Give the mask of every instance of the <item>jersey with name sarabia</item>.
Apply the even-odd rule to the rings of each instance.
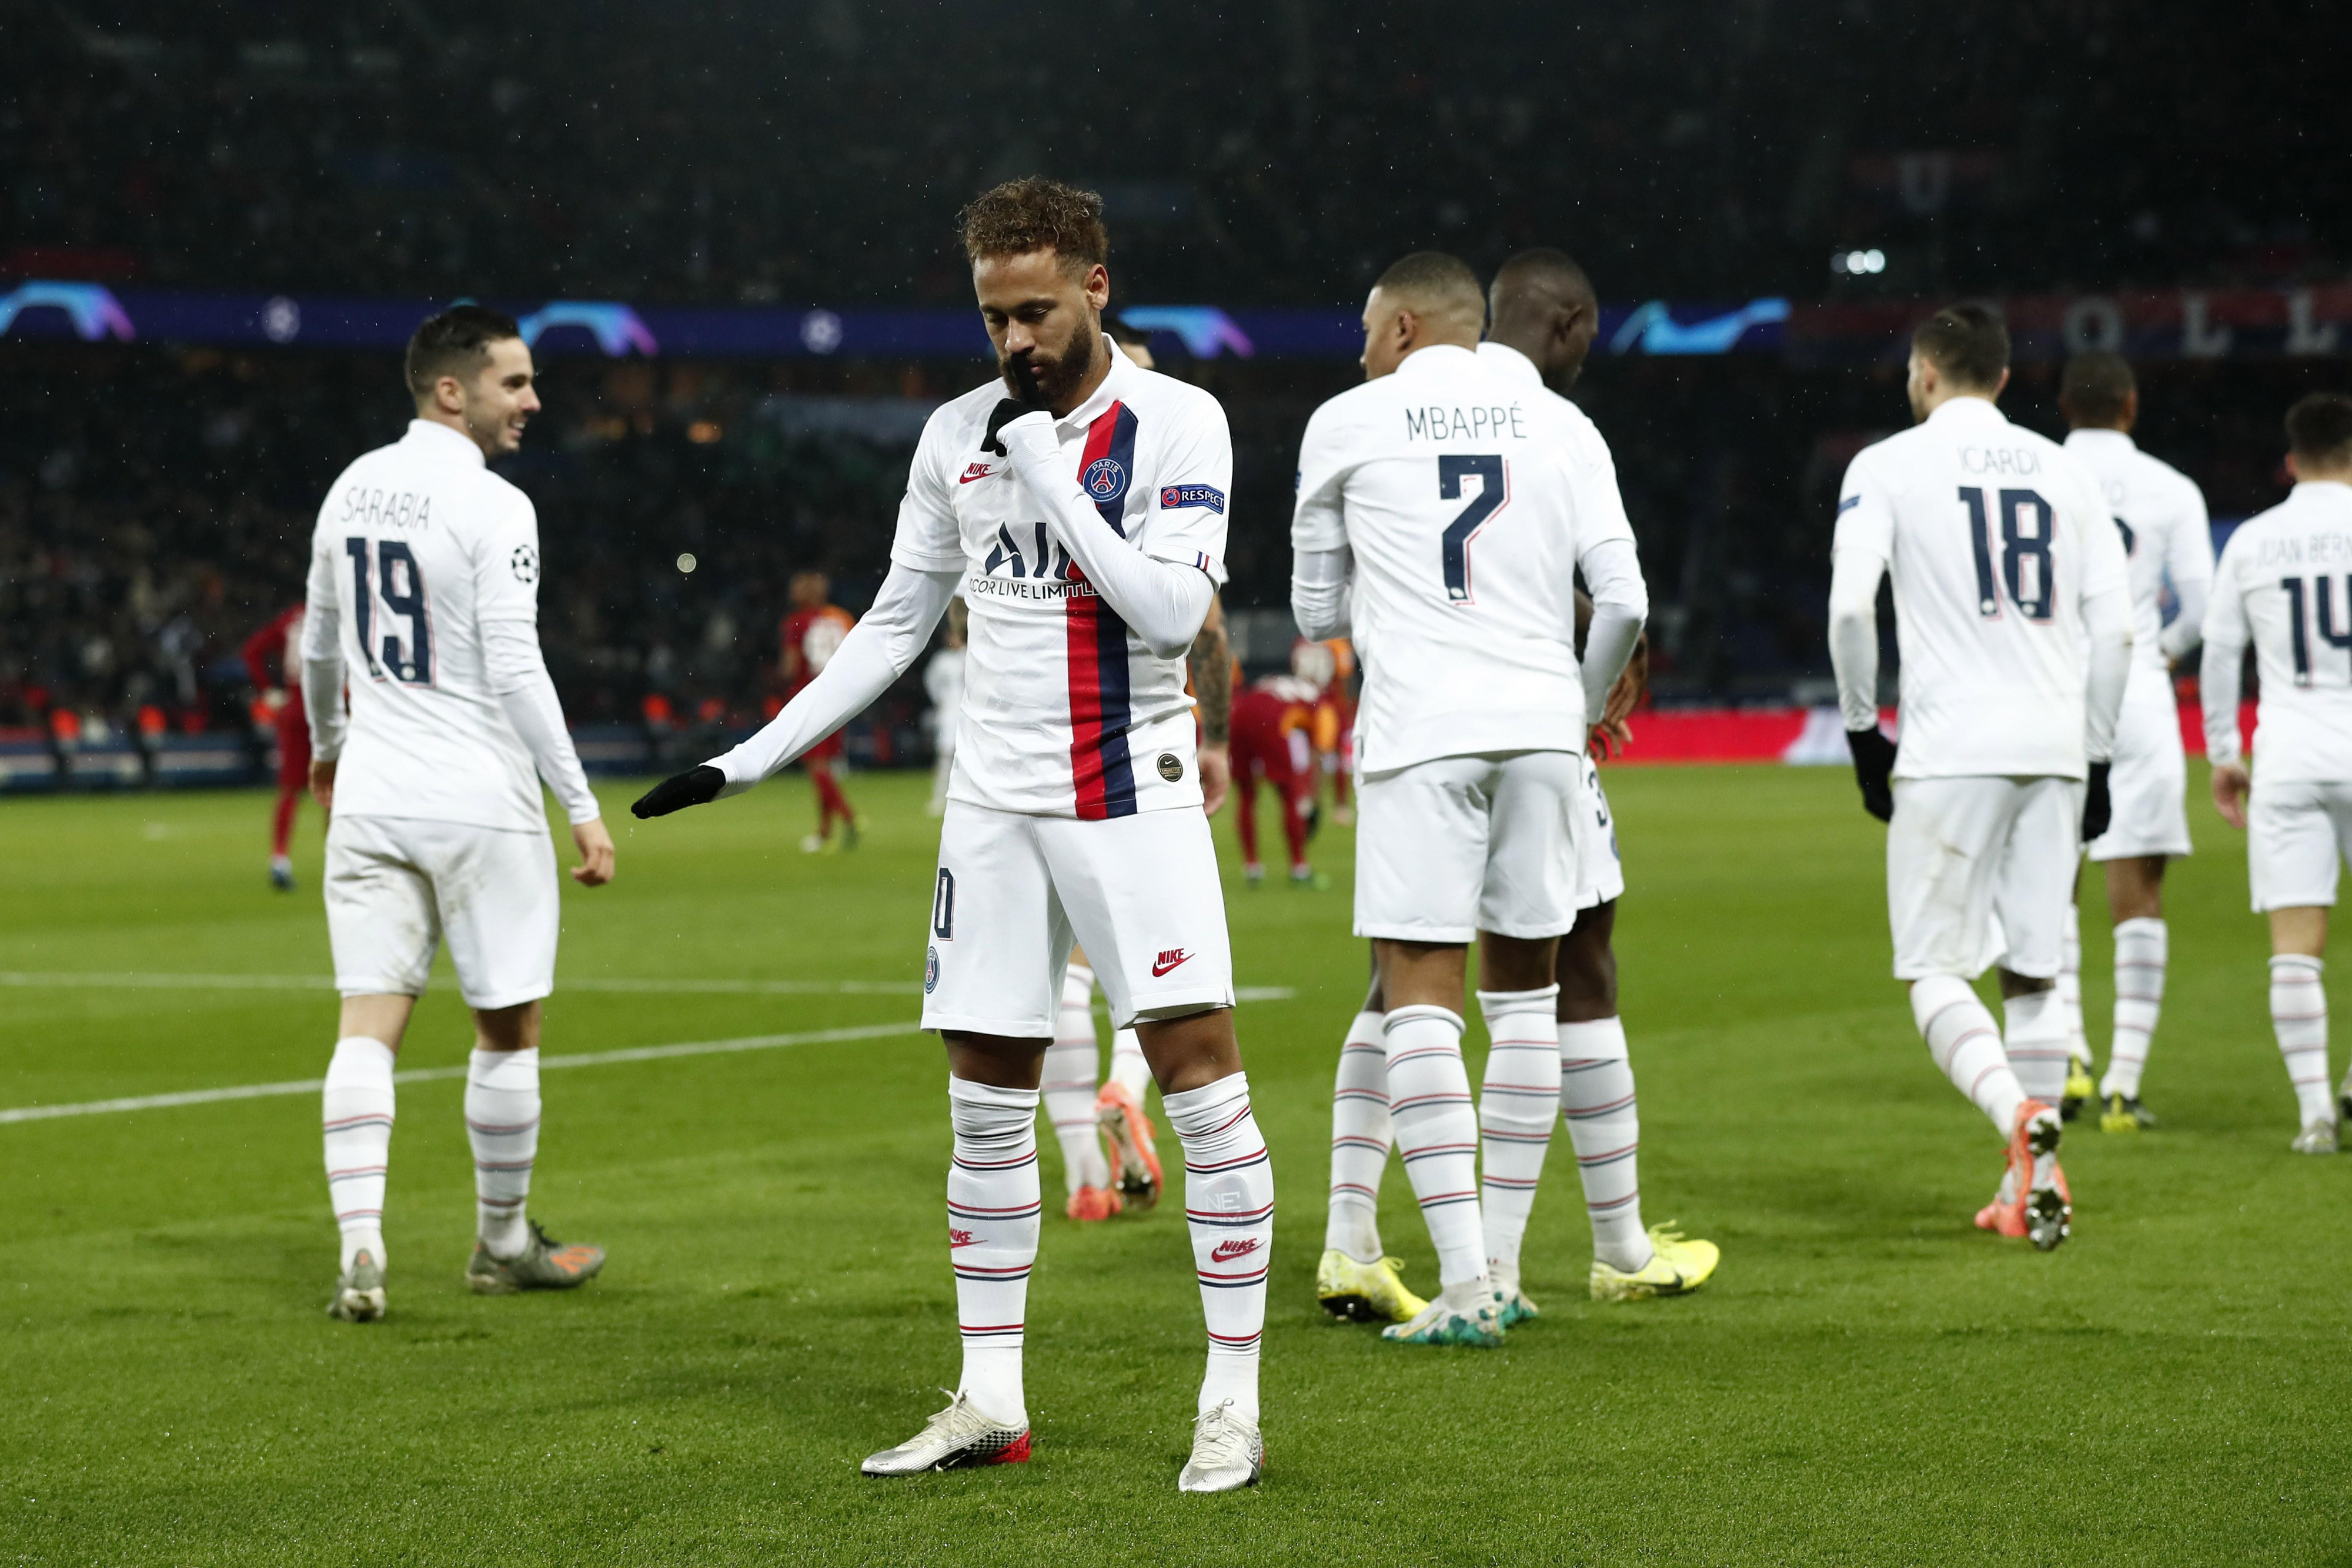
[[[2126,550],[2131,591],[2134,679],[2169,676],[2168,655],[2177,656],[2195,642],[2198,626],[2177,622],[2167,637],[2160,598],[2168,577],[2176,591],[2209,586],[2214,565],[2209,515],[2201,491],[2187,475],[2139,449],[2127,432],[2079,428],[2066,436],[2063,449],[2094,473]]]
[[[1007,391],[992,382],[940,406],[928,421],[911,466],[891,559],[919,571],[962,570],[970,621],[950,800],[1002,810],[1094,820],[1202,804],[1185,657],[1160,658],[1145,646],[1057,544],[1008,458],[982,449],[989,417]],[[1149,557],[1198,570],[1222,586],[1233,454],[1224,410],[1208,392],[1140,368],[1114,349],[1103,383],[1055,427],[1069,476],[1084,488],[1101,524]]]
[[[1833,549],[1864,549],[1887,563],[1893,580],[1900,659],[1900,727],[1895,779],[1976,776],[2085,778],[2087,655],[2081,603],[2089,596],[2128,590],[2123,543],[2094,476],[2055,442],[2009,422],[1988,399],[1964,394],[1948,399],[1916,426],[1868,446],[1852,460],[1841,488]]]
[[[361,456],[334,482],[318,517],[309,581],[310,604],[333,604],[348,694],[349,725],[335,779],[337,814],[420,819],[545,833],[546,816],[532,756],[515,731],[488,678],[481,627],[488,622],[527,622],[535,637],[540,559],[535,509],[521,490],[487,469],[481,451],[465,434],[432,421],[416,420],[400,441]]]
[[[2260,688],[2252,767],[2259,783],[2352,781],[2352,485],[2308,481],[2297,484],[2282,504],[2247,520],[2231,534],[2222,550],[2202,632],[2210,645],[2254,649]]]
[[[1567,416],[1565,400],[1505,372],[1500,360],[1450,344],[1416,350],[1392,373],[1345,392],[1316,411],[1303,438],[1292,539],[1298,551],[1352,550],[1351,623],[1363,670],[1355,750],[1361,772],[1376,774],[1441,758],[1501,751],[1583,749],[1584,696],[1573,643],[1573,572],[1583,553],[1606,539],[1633,540],[1603,445]]]

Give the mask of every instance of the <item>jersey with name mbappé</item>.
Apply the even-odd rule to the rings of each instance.
[[[1841,490],[1834,549],[1864,549],[1887,562],[1893,580],[1900,660],[1900,727],[1896,779],[1968,776],[2084,777],[2087,656],[2081,604],[2087,596],[2127,589],[2126,558],[2095,477],[2055,442],[2011,423],[1987,399],[1958,395],[1942,403],[1922,423],[1867,447],[1851,462]]]
[[[1008,458],[982,449],[988,418],[1006,392],[994,382],[944,404],[930,416],[916,453],[891,553],[894,562],[922,571],[962,570],[970,622],[950,799],[1002,810],[1096,820],[1202,803],[1184,657],[1160,658],[1145,646],[1057,544]],[[1222,585],[1233,453],[1224,412],[1209,392],[1139,367],[1114,350],[1103,384],[1055,425],[1062,455],[1104,528],[1149,557],[1198,570]]]
[[[2193,580],[2200,588],[2211,581],[2213,560],[2209,516],[2201,491],[2185,474],[2139,449],[2126,432],[2081,428],[2065,437],[2064,450],[2094,473],[2127,556],[2132,604],[2134,680],[2168,677],[2161,597],[2168,575],[2176,587]]]
[[[2250,642],[2255,653],[2260,692],[2252,768],[2262,782],[2352,782],[2352,486],[2332,482],[2297,484],[2282,504],[2249,519],[2232,533],[2221,552],[2203,632],[2212,645],[2244,648]],[[2207,701],[2228,700],[2235,694],[2207,694]]]
[[[1444,757],[1536,749],[1580,751],[1585,744],[1584,699],[1574,646],[1573,572],[1582,553],[1607,538],[1633,539],[1622,508],[1582,497],[1570,456],[1578,439],[1549,392],[1516,381],[1467,349],[1441,344],[1410,353],[1394,372],[1339,394],[1313,414],[1302,443],[1292,543],[1300,551],[1352,551],[1351,621],[1364,671],[1356,747],[1360,769],[1371,775]]]
[[[334,804],[337,814],[424,819],[544,833],[546,819],[534,762],[487,678],[482,627],[487,622],[525,623],[535,638],[540,558],[535,510],[520,490],[487,469],[479,448],[456,430],[420,419],[400,441],[361,456],[335,480],[318,516],[309,580],[309,603],[334,605],[349,703],[349,727],[337,770]]]

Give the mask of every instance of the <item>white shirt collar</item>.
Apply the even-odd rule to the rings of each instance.
[[[1412,373],[1417,374],[1439,371],[1455,362],[1457,357],[1475,357],[1474,350],[1454,344],[1437,343],[1415,350],[1402,361],[1393,373],[1400,374]]]
[[[1106,334],[1102,341],[1109,355],[1109,368],[1102,382],[1090,395],[1068,414],[1056,420],[1057,430],[1065,433],[1087,427],[1102,415],[1114,402],[1121,401],[1131,392],[1134,379],[1144,373]]]
[[[2136,444],[2128,433],[2113,429],[2094,427],[2071,430],[2062,444],[2070,448],[2083,449],[2119,444],[2123,449],[2137,451]]]
[[[1948,419],[1963,420],[1989,417],[2004,423],[2008,423],[1997,407],[1990,399],[1976,394],[1961,393],[1950,397],[1929,413],[1927,423]]]
[[[445,456],[467,455],[476,467],[486,467],[486,459],[479,447],[466,434],[438,422],[417,418],[410,422],[404,440],[417,443]]]
[[[1476,352],[1481,359],[1489,362],[1494,369],[1511,379],[1538,386],[1544,384],[1541,372],[1529,357],[1509,346],[1489,340],[1479,343]]]

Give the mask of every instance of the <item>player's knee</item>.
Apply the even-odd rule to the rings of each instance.
[[[478,1039],[482,1049],[501,1052],[539,1048],[543,1003],[536,999],[507,1008],[476,1009]]]

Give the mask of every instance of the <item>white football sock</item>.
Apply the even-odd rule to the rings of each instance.
[[[520,1256],[530,1247],[525,1213],[541,1121],[540,1053],[537,1048],[509,1051],[488,1051],[478,1046],[469,1058],[464,1113],[476,1170],[478,1236],[492,1257],[507,1260]]]
[[[1592,1232],[1595,1259],[1622,1271],[1634,1272],[1646,1266],[1655,1252],[1643,1224],[1638,1186],[1639,1118],[1630,1053],[1621,1019],[1613,1016],[1602,1019],[1556,1024],[1559,1063],[1559,1103],[1576,1154]]]
[[[341,1233],[341,1269],[348,1271],[357,1252],[366,1249],[379,1267],[386,1263],[382,1229],[390,1139],[394,1117],[394,1050],[370,1037],[346,1037],[338,1041],[325,1075],[322,1098],[324,1158],[331,1205]]]
[[[1476,1181],[1477,1124],[1460,1045],[1465,1020],[1450,1009],[1424,1004],[1394,1009],[1386,1013],[1384,1033],[1386,1070],[1394,1136],[1438,1255],[1441,1284],[1461,1283],[1486,1278],[1486,1253]]]
[[[2327,1006],[2322,978],[2324,965],[2320,958],[2298,955],[2280,955],[2270,958],[2270,1003],[2274,1032],[2297,1098],[2301,1125],[2335,1119],[2328,1071]]]
[[[2146,1061],[2158,1020],[2165,984],[2168,947],[2168,930],[2162,918],[2142,917],[2123,921],[2115,926],[2115,986],[2114,1030],[2109,1066],[2100,1087],[2101,1097],[2119,1093],[2133,1100],[2138,1098]]]
[[[1236,1072],[1201,1088],[1163,1096],[1163,1108],[1183,1145],[1185,1163],[1185,1205],[1208,1336],[1207,1364],[1197,1407],[1203,1412],[1231,1399],[1236,1415],[1255,1424],[1259,1415],[1258,1373],[1271,1243],[1274,1189],[1266,1147],[1252,1112],[1245,1073]]]
[[[1153,1079],[1136,1030],[1129,1028],[1114,1031],[1109,1071],[1110,1081],[1124,1086],[1139,1109],[1145,1105],[1145,1094]]]
[[[948,1182],[949,1230],[963,1353],[959,1391],[995,1420],[1017,1427],[1027,1423],[1022,1364],[1027,1281],[1038,1250],[1041,1203],[1034,1130],[1040,1092],[993,1087],[950,1077],[949,1090],[954,1150]]]
[[[1511,993],[1480,991],[1476,997],[1491,1039],[1477,1111],[1482,1141],[1482,1213],[1490,1275],[1497,1290],[1516,1290],[1519,1281],[1521,1249],[1553,1126],[1560,1107],[1560,1051],[1555,1013],[1559,987]]]
[[[1911,985],[1910,998],[1916,1024],[1938,1069],[1990,1119],[2004,1141],[2013,1134],[2017,1109],[2027,1097],[2007,1059],[1995,1021],[1968,981],[1951,974],[1921,978]]]
[[[2004,999],[2003,1051],[2023,1092],[2055,1107],[2063,1097],[2071,1055],[2065,1034],[2065,1014],[2053,990],[2026,993]]]
[[[1377,1262],[1383,1255],[1377,1223],[1378,1194],[1393,1138],[1388,1103],[1384,1038],[1385,1013],[1367,1010],[1356,1015],[1349,1027],[1338,1065],[1332,1114],[1332,1140],[1326,1249],[1340,1250],[1360,1263]]]
[[[2086,1072],[2093,1064],[2093,1056],[2084,1027],[2081,1003],[2081,943],[2079,908],[2071,903],[2064,911],[2061,968],[2053,988],[2070,1055],[2083,1063]]]
[[[1067,1191],[1075,1193],[1082,1186],[1108,1187],[1111,1183],[1110,1169],[1101,1144],[1096,1110],[1098,1050],[1091,1009],[1094,977],[1090,968],[1073,963],[1066,969],[1053,1040],[1044,1056],[1042,1100],[1060,1147]]]

